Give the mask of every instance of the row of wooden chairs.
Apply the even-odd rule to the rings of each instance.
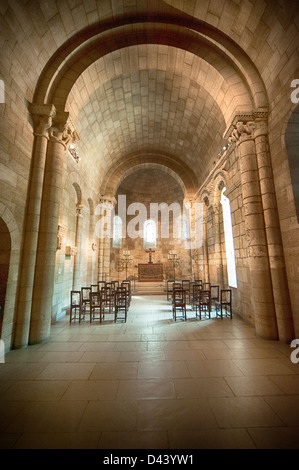
[[[171,280],[167,282],[167,295],[168,301],[170,294],[170,284],[171,286],[171,294],[173,314],[173,318],[176,320],[179,311],[181,317],[186,320],[187,318],[186,308],[187,304],[187,297],[189,297],[189,303],[195,312],[196,317],[202,319],[202,317],[206,317],[211,318],[211,311],[214,306],[217,317],[227,316],[232,317],[232,293],[231,289],[222,289],[220,290],[218,285],[214,285],[200,281],[191,282],[186,280],[179,282],[174,282]]]
[[[124,281],[119,285],[118,281],[104,282],[106,281],[99,281],[99,283],[90,287],[82,287],[81,290],[72,290],[70,294],[70,322],[77,320],[80,322],[85,319],[86,314],[89,312],[90,316],[90,323],[98,319],[101,323],[104,318],[105,313],[114,313],[114,321],[120,319],[127,320],[127,312],[128,312],[131,300],[131,290],[130,281]]]

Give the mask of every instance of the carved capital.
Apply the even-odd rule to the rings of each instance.
[[[66,151],[70,145],[81,139],[78,132],[74,127],[70,120],[68,112],[60,112],[56,114],[56,115],[52,125],[49,132],[50,140],[62,144],[64,147]]]
[[[268,124],[266,120],[262,119],[258,119],[255,123],[256,124],[254,132],[254,138],[256,138],[262,136],[268,136]]]
[[[268,132],[268,128],[267,123],[268,113],[267,109],[259,109],[250,113],[238,113],[234,118],[231,124],[227,129],[223,137],[228,140],[229,143],[234,143],[238,144],[244,140],[253,139],[261,133],[265,136]]]
[[[252,121],[248,121],[247,123],[242,121],[237,121],[235,125],[233,127],[230,135],[228,138],[229,143],[239,143],[245,140],[254,138],[253,137],[253,132],[255,129],[255,123]]]
[[[52,105],[47,105],[35,103],[29,104],[29,110],[33,120],[34,128],[34,135],[49,138],[48,130],[52,125],[53,119],[56,114],[56,108]]]
[[[102,206],[107,206],[107,209],[111,209],[114,208],[117,202],[116,198],[110,195],[101,195],[99,199],[99,204],[104,205]]]

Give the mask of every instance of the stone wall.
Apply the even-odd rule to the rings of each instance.
[[[182,214],[184,197],[183,192],[176,181],[169,175],[163,171],[147,169],[138,171],[124,181],[118,189],[118,195],[126,195],[127,208],[133,203],[139,202],[144,204],[148,218],[150,218],[150,204],[159,204],[166,203],[170,209],[172,203],[179,204]],[[174,223],[173,214],[171,210],[169,213],[169,237],[165,238],[161,237],[162,224],[168,223],[168,218],[163,216],[159,212],[159,219],[157,227],[157,245],[152,258],[154,262],[158,262],[163,263],[164,269],[164,277],[167,279],[172,279],[174,275],[173,264],[169,262],[168,257],[169,251],[176,250],[180,259],[179,263],[176,267],[176,279],[189,279],[192,277],[189,251],[185,249],[183,241],[175,237],[173,231]],[[144,240],[140,237],[133,239],[127,236],[123,241],[121,250],[113,248],[111,243],[111,277],[115,279],[121,279],[125,278],[125,273],[124,269],[120,274],[115,269],[115,264],[122,255],[122,250],[129,250],[134,261],[128,266],[128,278],[137,278],[138,274],[138,264],[148,263],[149,256],[144,245]],[[136,215],[127,215],[127,224],[130,224],[138,214],[136,211]],[[116,214],[118,209],[116,205]]]

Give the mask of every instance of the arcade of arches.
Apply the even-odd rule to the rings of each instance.
[[[185,201],[203,204],[203,242],[191,256],[178,239],[157,240],[156,258],[164,263],[167,278],[167,252],[178,249],[183,260],[178,272],[179,277],[199,277],[228,288],[223,221],[220,198],[223,187],[230,202],[238,288],[233,288],[234,313],[254,326],[258,336],[288,342],[299,336],[298,257],[298,170],[294,156],[298,137],[298,109],[291,99],[291,82],[298,78],[298,6],[296,1],[246,1],[208,2],[152,1],[128,2],[92,1],[26,2],[14,0],[1,2],[1,76],[5,89],[5,102],[1,104],[1,265],[5,265],[1,301],[1,336],[8,350],[48,340],[52,324],[67,313],[70,289],[115,276],[115,263],[122,250],[113,248],[111,240],[96,238],[95,229],[98,220],[97,207],[103,201],[117,203],[118,195],[127,195],[127,202],[181,204]],[[140,239],[126,238],[121,241],[124,249],[130,246],[136,262],[143,262],[146,256]],[[67,246],[74,248],[70,257],[65,256]]]

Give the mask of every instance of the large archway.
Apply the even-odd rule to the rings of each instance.
[[[6,293],[10,262],[11,248],[11,239],[9,231],[5,223],[1,217],[0,219],[0,337],[1,337],[3,321],[4,314]]]

